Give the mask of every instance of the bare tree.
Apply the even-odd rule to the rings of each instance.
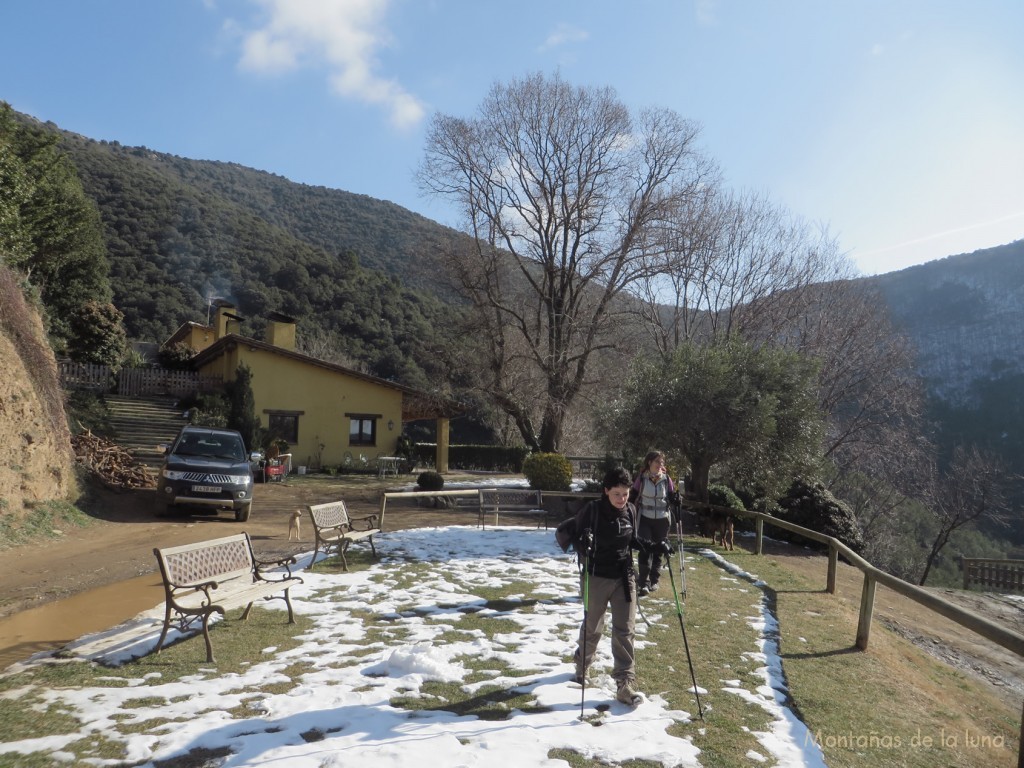
[[[426,192],[452,199],[461,206],[474,245],[467,251],[452,251],[450,264],[477,313],[480,331],[489,342],[490,389],[498,406],[515,417],[525,444],[547,452],[559,449],[564,421],[585,380],[594,352],[613,344],[608,335],[617,312],[616,301],[625,289],[660,268],[663,245],[658,236],[672,216],[706,185],[718,183],[716,167],[696,148],[698,126],[668,110],[649,110],[633,116],[611,89],[575,87],[558,78],[539,74],[493,87],[472,120],[437,114],[432,120],[419,179]],[[516,388],[513,379],[528,369],[536,373],[543,390]]]
[[[834,281],[821,284],[802,292],[803,314],[778,339],[785,344],[821,361],[819,397],[822,408],[830,417],[829,431],[824,448],[825,457],[850,465],[857,465],[860,456],[888,451],[919,458],[920,450],[930,453],[930,446],[922,444],[924,399],[922,382],[916,372],[914,353],[907,338],[892,326],[882,297],[866,282]]]
[[[824,480],[836,497],[843,499],[852,509],[864,540],[863,556],[878,567],[903,579],[916,579],[923,569],[927,552],[916,545],[916,539],[911,531],[914,520],[927,513],[921,501],[932,482],[934,447],[925,435],[912,433],[906,425],[896,425],[891,429],[881,426],[871,429],[878,434],[860,436],[848,446],[841,446],[831,464],[834,470]]]
[[[1010,508],[1008,501],[1010,487],[1013,479],[996,457],[987,454],[974,447],[968,448],[956,447],[950,467],[944,472],[936,474],[929,505],[938,523],[938,530],[931,546],[919,584],[924,585],[938,556],[954,532],[983,518],[1005,525],[1009,522]]]
[[[711,188],[703,199],[691,198],[689,208],[680,208],[664,233],[664,270],[640,284],[640,312],[657,348],[665,355],[686,341],[705,343],[734,336],[755,343],[788,348],[819,361],[818,403],[828,422],[821,453],[835,468],[830,484],[833,489],[862,490],[867,480],[879,483],[869,505],[865,500],[859,520],[880,525],[919,492],[921,472],[933,449],[922,437],[923,391],[908,341],[891,325],[884,301],[867,281],[853,280],[854,268],[825,228],[812,225],[758,193],[730,194]]]
[[[674,211],[674,217],[661,232],[663,269],[649,275],[640,286],[641,310],[661,350],[666,353],[685,340],[738,337],[764,342],[787,335],[807,310],[808,296],[818,285],[851,276],[851,266],[826,230],[813,226],[757,193],[728,194],[716,187],[705,187],[701,196],[692,197]]]

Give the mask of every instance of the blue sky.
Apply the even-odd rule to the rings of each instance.
[[[718,161],[731,188],[761,191],[803,218],[825,224],[866,275],[1024,238],[1024,3],[1014,0],[526,0],[513,4],[480,0],[9,0],[0,6],[0,98],[16,109],[86,136],[193,158],[235,162],[294,180],[387,199],[447,224],[457,223],[440,203],[421,196],[412,177],[422,158],[426,123],[433,112],[470,117],[493,84],[541,71],[580,85],[611,86],[629,107],[665,106],[703,125],[702,146]]]

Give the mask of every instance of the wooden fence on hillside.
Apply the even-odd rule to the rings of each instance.
[[[1024,592],[1024,560],[972,558],[961,558],[962,564],[964,589],[969,589],[973,586],[980,586],[998,590]]]
[[[741,511],[710,505],[700,505],[720,514],[741,516],[755,520],[755,555],[763,554],[763,533],[765,524],[795,533],[828,546],[828,560],[825,591],[834,595],[836,588],[838,559],[840,554],[865,575],[861,595],[859,619],[855,642],[856,648],[867,650],[873,613],[876,585],[880,584],[969,629],[1024,659],[1024,636],[1008,628],[962,608],[921,587],[902,580],[877,568],[862,558],[837,539],[762,513]],[[1018,751],[1018,768],[1024,768],[1024,705],[1022,705]]]
[[[181,397],[195,393],[215,392],[223,389],[223,382],[220,377],[200,374],[196,372],[158,368],[124,368],[115,373],[106,365],[60,361],[58,365],[62,386],[66,389],[82,389],[106,393],[115,392],[121,395],[135,396],[154,395]]]
[[[100,392],[106,392],[110,391],[114,383],[110,367],[106,365],[61,361],[57,363],[61,383],[64,389],[73,390],[86,390]]]

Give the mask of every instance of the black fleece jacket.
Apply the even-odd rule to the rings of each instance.
[[[591,501],[577,513],[575,549],[584,556],[587,569],[591,575],[608,578],[618,578],[632,574],[634,570],[632,551],[653,552],[661,546],[647,539],[639,538],[636,533],[637,512],[633,504],[628,503],[621,509],[614,507],[605,495],[600,499]],[[593,536],[589,553],[586,541],[588,532]]]

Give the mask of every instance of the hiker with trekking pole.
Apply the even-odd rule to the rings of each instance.
[[[645,457],[642,469],[634,481],[630,501],[638,508],[638,532],[640,537],[656,542],[667,541],[671,522],[670,501],[675,494],[675,486],[667,471],[664,452],[652,450]],[[658,590],[662,565],[662,556],[658,551],[640,552],[638,559],[638,596],[643,597]]]
[[[667,556],[674,551],[668,541],[654,542],[637,536],[637,509],[628,501],[632,480],[628,471],[621,467],[607,471],[604,477],[602,497],[585,505],[569,523],[559,527],[566,536],[563,526],[572,528],[572,542],[581,564],[581,593],[584,604],[584,616],[574,657],[576,673],[573,680],[584,688],[581,697],[581,718],[588,670],[594,658],[604,627],[606,612],[610,606],[612,619],[611,648],[613,660],[612,676],[617,686],[616,700],[634,707],[643,700],[636,683],[634,644],[637,603],[637,582],[632,553],[636,549],[643,553],[655,552]]]

